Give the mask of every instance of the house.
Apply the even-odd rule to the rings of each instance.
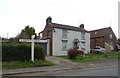
[[[48,42],[49,46],[49,51],[48,49],[47,55],[53,55],[58,56],[63,55],[67,55],[67,51],[71,48],[75,48],[81,50],[82,50],[86,53],[90,52],[90,33],[86,30],[84,29],[84,25],[82,24],[81,23],[80,27],[77,27],[66,25],[54,23],[52,23],[52,18],[50,17],[49,16],[46,20],[46,25],[44,29],[44,30],[39,33],[39,38],[42,39],[46,39],[50,42]]]
[[[91,49],[99,47],[105,48],[105,52],[110,52],[114,50],[116,50],[116,44],[117,46],[116,42],[117,44],[117,39],[111,27],[106,27],[108,28],[104,28],[90,31],[90,47]]]
[[[120,37],[117,41],[117,50],[119,50],[120,52]]]

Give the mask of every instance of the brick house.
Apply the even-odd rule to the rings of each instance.
[[[90,31],[90,48],[92,49],[97,47],[98,46],[103,47],[101,48],[105,48],[105,51],[108,52],[114,50],[116,50],[117,40],[117,39],[111,27],[106,27],[108,28],[104,28]]]
[[[77,27],[66,25],[54,23],[52,23],[52,18],[50,17],[49,16],[46,20],[46,25],[44,29],[44,30],[39,33],[37,34],[39,34],[39,38],[42,39],[47,39],[49,44],[49,49],[47,53],[47,55],[53,55],[57,56],[62,55],[67,55],[67,50],[69,50],[71,48],[76,48],[80,50],[84,50],[85,54],[86,53],[90,52],[90,33],[86,30],[84,29],[84,25],[82,24],[78,27]]]

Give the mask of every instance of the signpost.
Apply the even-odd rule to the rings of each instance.
[[[34,63],[34,41],[35,35],[32,35],[31,38],[32,38],[31,47],[31,59]]]
[[[23,42],[31,42],[31,61],[34,62],[34,42],[35,42],[47,43],[47,40],[34,40],[35,36],[36,35],[32,35],[31,38],[32,39],[21,39],[18,41]]]

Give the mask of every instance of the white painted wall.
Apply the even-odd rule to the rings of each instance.
[[[81,32],[77,31],[68,30],[68,38],[67,39],[63,39],[62,36],[62,29],[54,28],[55,29],[55,33],[53,30],[53,55],[57,56],[62,55],[67,55],[67,50],[69,50],[71,48],[73,48],[73,40],[76,38],[78,38],[80,42],[81,40],[82,42],[81,37]],[[86,39],[82,41],[85,41],[86,45],[85,43],[86,47],[85,45],[86,49],[85,53],[90,52],[90,34],[88,33],[85,34]],[[62,51],[62,40],[68,40],[67,43],[67,49],[66,51]],[[80,48],[78,49],[81,49],[81,45],[79,45]]]
[[[85,39],[86,43],[86,49],[85,53],[91,52],[90,51],[90,33],[86,33],[85,36],[86,34],[86,41]]]

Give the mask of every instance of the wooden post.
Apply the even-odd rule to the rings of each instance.
[[[35,35],[32,35],[31,38],[32,38],[31,49],[31,59],[33,63],[34,61],[34,41]]]

